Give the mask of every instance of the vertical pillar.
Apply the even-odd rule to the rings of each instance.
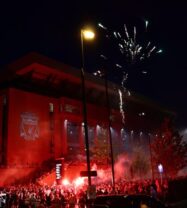
[[[84,128],[82,124],[82,122],[79,129],[79,143],[80,151],[83,155],[85,153],[84,148],[85,150],[84,143]]]
[[[67,149],[68,144],[67,146],[67,122],[68,122],[66,118],[63,123],[62,132],[62,141],[63,139],[62,146],[62,150],[63,154],[67,154],[68,150]]]
[[[49,103],[49,112],[50,126],[50,138],[51,136],[50,141],[50,150],[51,158],[54,158],[54,107],[53,103]]]
[[[152,182],[154,179],[154,171],[153,162],[152,153],[151,140],[151,135],[149,132],[148,136],[149,144],[150,158],[151,167],[152,177]]]

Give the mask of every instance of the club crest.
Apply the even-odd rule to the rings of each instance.
[[[26,140],[34,140],[38,138],[39,138],[39,133],[38,120],[39,120],[37,116],[34,114],[29,112],[25,112],[20,115],[21,117],[20,133],[20,137],[21,137]]]

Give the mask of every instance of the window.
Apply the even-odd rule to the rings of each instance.
[[[92,146],[94,145],[95,133],[95,128],[92,126],[88,126],[88,135],[89,141],[89,145]]]
[[[68,153],[71,154],[71,153],[74,154],[79,152],[80,148],[80,129],[81,127],[79,123],[73,122],[68,121],[67,126],[67,137],[68,149]]]

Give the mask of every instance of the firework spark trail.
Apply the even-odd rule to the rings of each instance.
[[[136,43],[136,27],[134,27],[134,43]]]
[[[120,102],[119,109],[120,107],[120,112],[122,116],[122,122],[125,126],[125,113],[123,107],[124,103],[123,102],[123,95],[121,90],[119,88],[118,91],[120,100],[119,104]]]
[[[121,83],[122,88],[123,86],[124,92],[126,91],[125,82],[127,81],[128,77],[128,73],[125,73],[124,71],[123,76]]]
[[[156,49],[155,45],[149,52],[147,55],[147,57],[150,57],[151,53]]]
[[[116,67],[121,68],[122,68],[122,66],[118,64],[115,64]]]
[[[163,52],[161,48],[160,50],[159,50],[155,53],[162,53]]]
[[[120,89],[118,89],[119,99],[120,97],[119,102],[119,104],[120,112],[122,116],[122,122],[124,126],[125,124],[125,113],[124,108],[123,95]],[[121,85],[125,93],[127,92],[127,90],[125,86],[125,82],[127,81],[128,77],[128,73],[125,73],[124,71],[122,82],[121,80]],[[130,96],[129,92],[128,90],[128,95]]]
[[[124,24],[124,28],[127,39],[129,42],[129,34],[127,29],[126,24]]]
[[[98,26],[105,30],[107,30],[107,26],[106,28],[102,23],[98,23]]]
[[[109,59],[104,55],[102,54],[99,56],[105,60]]]
[[[145,28],[147,32],[148,25],[149,23],[146,19],[145,24]]]
[[[149,41],[146,47],[146,49],[150,46],[151,42]]]

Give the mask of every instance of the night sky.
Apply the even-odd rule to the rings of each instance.
[[[86,46],[86,71],[93,72],[101,68],[101,63],[98,56],[106,51],[110,51],[110,56],[109,65],[117,60],[116,53],[112,54],[112,44],[106,42],[103,34],[96,26],[98,22],[102,22],[106,27],[112,30],[122,30],[124,23],[131,27],[135,26],[138,28],[137,35],[143,36],[144,21],[149,19],[149,39],[157,46],[163,50],[163,53],[152,57],[142,65],[140,70],[136,70],[129,79],[128,87],[152,99],[175,112],[178,113],[177,125],[184,128],[187,124],[187,83],[186,79],[187,71],[186,53],[187,45],[187,15],[185,1],[154,0],[144,1],[139,0],[135,1],[131,0],[115,1],[89,1],[85,3],[82,1],[58,1],[54,0],[36,1],[1,1],[0,8],[0,24],[1,28],[0,39],[0,64],[2,68],[4,64],[10,63],[20,57],[32,51],[35,51],[47,56],[71,65],[80,69],[81,64],[80,35],[80,28],[88,24],[96,28],[96,40],[92,43]],[[141,70],[148,70],[147,76],[142,76]]]

